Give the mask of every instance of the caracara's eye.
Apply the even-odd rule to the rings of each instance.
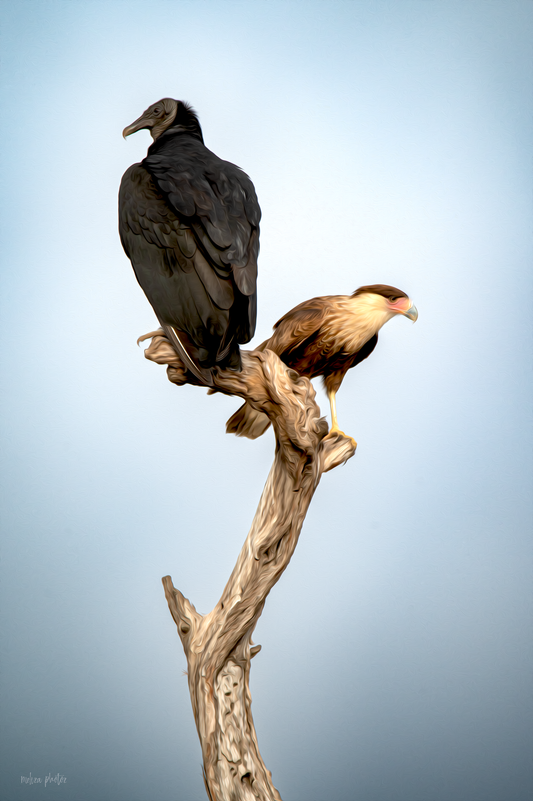
[[[397,301],[399,299],[393,296],[392,295],[389,299],[391,303],[393,303]]]

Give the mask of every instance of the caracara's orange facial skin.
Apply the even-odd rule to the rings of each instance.
[[[390,310],[396,313],[405,314],[410,308],[412,304],[410,299],[405,297],[401,297],[393,301],[387,300],[387,305]]]

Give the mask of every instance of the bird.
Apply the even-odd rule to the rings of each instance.
[[[147,108],[139,118],[123,130],[124,138],[142,129],[148,129],[154,141],[142,161],[131,166],[123,175],[119,192],[119,234],[125,252],[131,262],[137,279],[154,310],[164,331],[189,371],[204,385],[212,387],[216,369],[240,371],[242,367],[239,345],[248,342],[254,336],[257,304],[256,284],[261,212],[253,183],[239,167],[221,159],[206,147],[197,113],[188,102],[164,98]]]
[[[334,295],[317,297],[299,304],[287,313],[275,324],[272,336],[255,349],[259,351],[272,350],[289,368],[308,378],[322,376],[330,404],[332,423],[329,434],[340,434],[346,436],[339,428],[336,407],[336,395],[347,371],[369,357],[377,345],[379,329],[395,315],[402,315],[415,322],[418,317],[418,311],[406,293],[394,287],[383,284],[360,286],[352,295]],[[245,402],[226,423],[226,432],[254,439],[260,436],[268,429],[270,422],[266,415]]]

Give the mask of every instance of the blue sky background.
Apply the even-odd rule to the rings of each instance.
[[[348,375],[338,396],[339,425],[360,442],[356,458],[322,479],[291,564],[269,598],[254,639],[264,647],[252,665],[251,688],[260,748],[284,801],[522,801],[533,795],[532,743],[531,350],[533,4],[526,2],[424,2],[167,1],[2,3],[2,335],[3,419],[2,680],[3,731],[0,797],[9,801],[196,801],[204,798],[200,752],[183,671],[187,665],[159,581],[166,573],[202,613],[210,610],[221,594],[253,516],[273,455],[272,432],[253,443],[224,435],[224,424],[239,402],[168,384],[164,369],[145,361],[135,339],[155,327],[155,318],[121,249],[117,231],[117,189],[124,169],[143,158],[150,141],[147,131],[123,141],[120,131],[164,95],[190,101],[199,112],[207,147],[248,171],[263,209],[257,344],[268,335],[273,323],[294,304],[319,294],[348,293],[365,283],[385,282],[407,291],[421,312],[416,326],[400,318],[386,325],[374,356]],[[62,786],[20,785],[29,776],[64,775]]]

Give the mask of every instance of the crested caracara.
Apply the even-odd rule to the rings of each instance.
[[[402,314],[415,322],[418,316],[417,309],[403,291],[387,285],[379,284],[360,287],[350,296],[339,295],[318,297],[307,301],[293,308],[275,324],[273,335],[258,347],[258,351],[271,350],[288,366],[307,378],[322,376],[331,406],[332,427],[330,433],[338,431],[335,396],[347,371],[368,357],[376,347],[379,329],[395,315]],[[270,425],[267,416],[246,403],[227,421],[226,432],[254,439],[262,435]]]
[[[154,141],[143,161],[130,167],[123,176],[119,194],[119,228],[121,241],[137,277],[165,332],[189,370],[203,383],[211,386],[213,368],[241,370],[239,343],[247,343],[254,334],[256,318],[256,285],[260,211],[254,187],[247,175],[233,164],[222,160],[205,147],[198,117],[190,105],[167,97],[149,107],[136,121],[123,130],[124,137],[142,129],[149,129]]]

